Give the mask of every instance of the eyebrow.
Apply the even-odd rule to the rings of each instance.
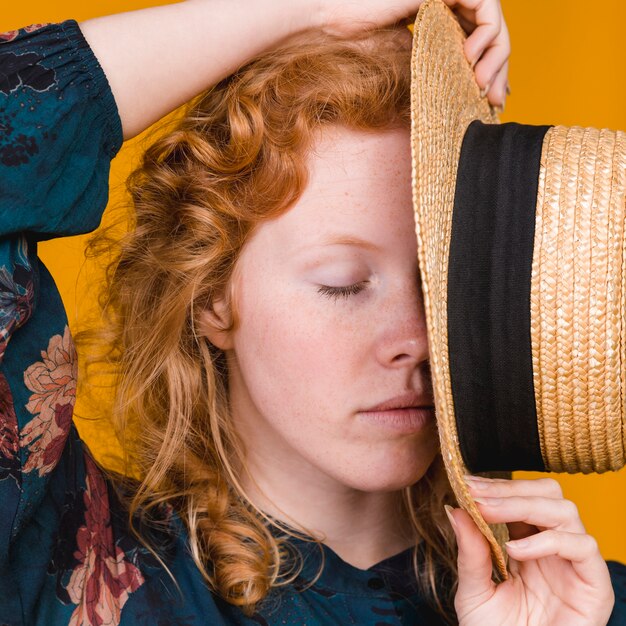
[[[320,241],[307,247],[317,247],[331,245],[343,245],[359,247],[373,251],[380,251],[381,247],[369,241],[347,234],[332,234]]]

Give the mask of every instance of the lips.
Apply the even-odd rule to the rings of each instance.
[[[388,411],[396,409],[415,408],[426,408],[430,409],[434,408],[432,397],[429,397],[412,392],[407,392],[373,406],[365,409],[361,412],[377,412]]]
[[[413,435],[428,430],[435,422],[435,412],[432,396],[410,392],[405,393],[394,397],[372,406],[359,412],[359,418],[362,422],[378,429],[382,428],[384,432],[391,433],[395,436]]]

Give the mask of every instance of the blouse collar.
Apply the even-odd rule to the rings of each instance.
[[[413,555],[415,548],[412,547],[385,559],[366,569],[361,569],[344,561],[339,555],[326,545],[313,540],[303,539],[282,534],[277,536],[287,539],[289,548],[297,550],[302,559],[302,569],[295,584],[303,589],[313,582],[311,588],[319,593],[333,594],[344,593],[369,597],[387,597],[391,594],[398,595],[408,598],[419,593],[417,582],[413,567]],[[421,552],[418,546],[418,559]]]

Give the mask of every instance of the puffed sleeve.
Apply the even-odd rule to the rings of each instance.
[[[110,162],[124,141],[117,106],[103,71],[74,20],[59,24],[33,26],[0,35],[0,590],[0,624],[35,623],[23,617],[29,609],[24,590],[30,589],[33,598],[38,597],[50,562],[51,538],[57,531],[67,494],[87,492],[89,484],[79,440],[72,421],[76,393],[77,361],[64,307],[53,278],[37,256],[38,241],[89,232],[98,226],[107,201]],[[35,551],[26,564],[20,561],[26,549]]]
[[[37,240],[90,232],[98,226],[107,201],[110,162],[123,142],[121,124],[115,101],[104,73],[74,20],[59,24],[30,27],[0,35],[0,237],[25,231]]]
[[[111,596],[102,609],[107,616],[120,610],[127,596],[141,584],[142,576],[117,547],[114,539],[97,529],[93,533],[99,544],[115,555],[116,575],[108,578],[119,593],[108,596],[96,576],[90,586],[76,582],[78,573],[92,572],[78,556],[81,545],[89,552],[91,545],[76,544],[69,560],[59,557],[59,536],[84,537],[90,519],[98,529],[107,527],[109,503],[98,468],[90,461],[71,421],[76,394],[77,362],[64,307],[52,277],[36,254],[39,240],[88,232],[97,227],[107,202],[110,161],[122,145],[122,129],[116,104],[105,75],[75,21],[33,26],[0,35],[0,590],[0,625],[70,623],[70,615]],[[63,580],[61,571],[75,573],[71,581]],[[73,617],[74,623],[105,623]],[[93,588],[104,590],[91,598]]]

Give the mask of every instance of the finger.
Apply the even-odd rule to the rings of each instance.
[[[507,62],[509,56],[510,48],[506,47],[503,43],[495,42],[492,46],[488,48],[484,54],[477,63],[474,69],[476,81],[483,90],[489,91],[497,75]]]
[[[468,513],[461,508],[453,509],[449,508],[447,512],[456,536],[458,549],[458,584],[457,599],[469,598],[478,605],[494,594],[495,586],[492,580],[492,564],[490,546]]]
[[[522,496],[539,495],[561,499],[563,495],[559,483],[552,479],[535,479],[531,480],[515,479],[494,479],[477,476],[466,475],[464,478],[473,497],[502,497],[514,495]],[[537,526],[520,521],[507,522],[508,532],[511,539],[518,539],[533,535],[541,531]]]
[[[487,523],[524,522],[528,524],[533,524],[540,529],[552,529],[565,531],[578,534],[585,534],[586,532],[575,503],[565,499],[559,500],[537,496],[514,496],[498,498],[487,498],[482,496],[474,499]]]
[[[474,32],[478,26],[477,17],[477,8],[484,0],[443,0],[451,9],[463,29],[468,36]],[[501,10],[500,12],[500,19],[503,19]],[[493,3],[493,0],[487,0],[487,2]],[[496,15],[495,11],[490,15]]]
[[[502,107],[501,111],[503,111],[507,96],[508,72],[508,60],[500,70],[491,84],[491,86],[487,95],[489,101],[492,105]]]
[[[484,66],[482,71],[487,73],[486,80],[490,75],[495,76],[496,72],[503,66],[510,56],[511,50],[511,45],[509,32],[500,7],[500,27],[498,32],[486,45],[482,47],[477,56],[472,58],[475,66],[482,61]],[[472,44],[471,37],[465,43],[466,48]],[[466,50],[466,57],[474,53],[470,50]]]
[[[459,12],[455,12],[456,17],[460,24],[463,29],[468,36],[473,33],[477,26],[475,22],[470,18],[466,17],[463,13]]]
[[[514,542],[506,542],[507,550],[513,558],[519,561],[525,561],[553,556],[558,556],[571,562],[576,574],[585,582],[590,585],[606,584],[608,573],[606,564],[600,552],[597,541],[591,535],[552,530],[547,530],[530,537]],[[610,576],[608,582],[610,586]]]
[[[460,3],[459,13],[463,15],[466,19],[472,19],[469,13],[463,9],[469,9],[474,11],[473,20],[476,26],[465,42],[464,49],[467,58],[473,66],[485,51],[499,36],[502,29],[503,19],[501,11],[498,3],[491,0],[464,0]]]
[[[484,495],[492,497],[509,496],[515,495],[520,496],[540,496],[557,499],[563,499],[563,492],[559,482],[552,478],[528,479],[491,479],[477,476],[465,475],[466,482],[471,492],[477,495]]]

